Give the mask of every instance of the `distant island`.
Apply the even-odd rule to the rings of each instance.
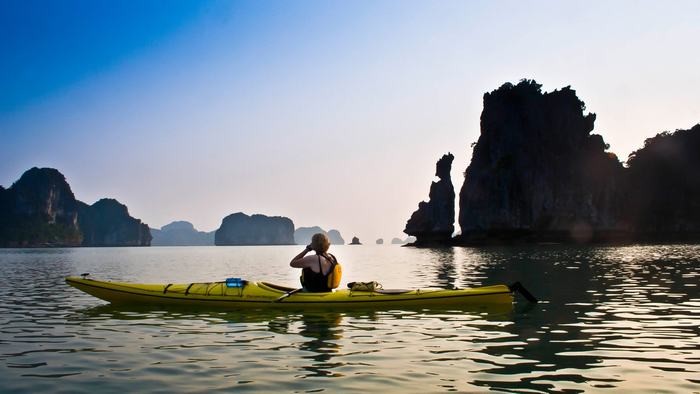
[[[294,245],[294,225],[291,219],[284,217],[277,216],[273,217],[257,214],[250,216],[240,212],[229,215],[223,219],[220,227],[215,231],[215,245],[219,246],[230,245]]]
[[[186,221],[174,221],[169,224],[164,226],[159,229],[150,229],[153,238],[151,242],[151,246],[212,246],[215,244],[214,239],[215,231],[207,232],[197,231],[191,223]]]
[[[345,242],[341,235],[339,231],[332,229],[327,232],[320,227],[316,226],[311,227],[301,227],[296,229],[294,233],[294,239],[296,244],[301,245],[306,245],[310,244],[312,236],[317,233],[322,233],[327,235],[332,245],[344,245]]]
[[[351,241],[350,245],[361,245],[359,238],[355,237],[353,237]]]
[[[191,223],[186,221],[176,221],[157,229],[151,229],[140,220],[130,216],[126,206],[113,199],[101,199],[90,206],[76,199],[64,175],[54,168],[34,168],[27,171],[7,189],[0,185],[0,247],[69,247],[92,246],[151,246],[242,245],[292,245],[297,243],[308,244],[312,235],[317,232],[326,233],[334,245],[341,245],[345,243],[338,230],[325,231],[319,227],[300,228],[295,232],[292,220],[285,217],[272,217],[256,214],[249,216],[240,212],[225,217],[218,230],[210,232],[197,231]]]
[[[392,238],[391,243],[391,244],[396,245],[403,245],[411,243],[415,243],[417,241],[416,237],[412,236],[410,236],[405,239],[401,239],[397,237]]]
[[[584,114],[585,105],[570,87],[545,93],[534,80],[523,80],[515,85],[508,83],[484,95],[480,137],[473,147],[473,152],[459,196],[459,222],[462,232],[457,237],[445,236],[455,218],[449,216],[454,194],[450,192],[449,173],[444,157],[437,162],[439,182],[430,187],[430,202],[423,202],[409,220],[404,232],[417,238],[416,245],[444,244],[463,245],[520,242],[584,242],[700,241],[700,124],[689,129],[664,132],[646,140],[644,146],[630,155],[624,167],[601,136],[593,133],[596,114]]]
[[[220,233],[220,243],[215,243],[216,231],[208,232],[197,231],[191,223],[186,221],[176,221],[164,226],[160,229],[150,229],[153,238],[151,246],[186,246],[231,245],[288,245],[288,229],[286,221],[267,217],[263,215],[243,216],[236,214],[233,218],[226,221],[224,232]],[[317,233],[323,233],[327,235],[333,245],[343,245],[345,242],[337,229],[326,231],[317,226],[297,228],[293,233],[294,243],[301,245],[308,245],[311,241],[312,236]],[[237,226],[252,226],[242,233],[234,234],[239,231],[232,228]],[[230,221],[239,222],[237,225]]]
[[[113,199],[102,199],[91,205],[86,204],[76,199],[63,174],[52,168],[38,168],[34,167],[25,172],[13,185],[6,189],[0,186],[0,247],[65,247],[88,246],[149,246],[151,241],[151,235],[147,225],[129,215],[127,207]]]

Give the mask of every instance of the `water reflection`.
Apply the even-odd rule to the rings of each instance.
[[[342,347],[339,341],[342,339],[342,329],[339,327],[342,320],[342,315],[338,313],[330,313],[326,314],[305,314],[301,316],[301,321],[302,325],[298,333],[302,336],[308,339],[299,346],[300,350],[310,352],[310,355],[303,357],[310,361],[310,365],[303,368],[311,373],[307,377],[337,377],[343,374],[333,373],[333,369],[343,365],[343,362],[332,362],[333,357],[339,353]]]
[[[693,360],[700,356],[697,339],[700,332],[697,315],[689,311],[700,306],[700,294],[693,279],[697,282],[700,251],[696,245],[675,246],[577,247],[555,245],[530,245],[515,247],[449,248],[421,250],[429,262],[422,265],[414,274],[426,277],[439,287],[448,288],[520,281],[543,302],[534,306],[520,302],[514,316],[514,323],[504,328],[519,341],[504,343],[501,339],[487,344],[480,353],[484,364],[491,365],[480,370],[480,378],[469,382],[475,386],[508,390],[533,390],[540,391],[615,388],[643,388],[654,382],[654,369],[675,374],[690,384],[698,383],[691,376],[699,371]],[[642,367],[650,372],[639,376],[640,385],[630,383],[622,371]],[[677,366],[668,369],[664,364]]]
[[[337,367],[342,366],[343,362],[333,362],[333,358],[342,350],[343,330],[341,326],[344,314],[338,312],[326,311],[313,312],[269,310],[252,310],[231,312],[223,311],[205,311],[189,308],[173,307],[163,310],[154,309],[147,306],[115,306],[109,304],[78,311],[68,316],[68,320],[84,322],[111,321],[117,320],[156,324],[170,328],[177,327],[179,321],[201,321],[206,323],[206,329],[213,328],[212,324],[220,327],[255,324],[265,328],[270,333],[286,336],[299,336],[305,340],[295,343],[294,348],[308,354],[301,357],[305,360],[302,370],[309,372],[305,377],[336,377],[342,375],[332,371]],[[233,341],[242,340],[248,341],[250,338],[236,338],[233,330]],[[371,319],[372,314],[361,313],[360,315]],[[189,328],[183,324],[182,329]],[[170,321],[176,324],[167,323]]]
[[[205,387],[226,391],[332,391],[477,392],[496,390],[516,392],[597,391],[610,388],[626,392],[656,391],[689,392],[700,391],[700,291],[700,247],[693,245],[649,245],[622,247],[577,247],[553,245],[534,245],[513,247],[451,248],[418,250],[379,248],[382,264],[372,262],[373,249],[349,248],[343,252],[357,277],[381,278],[389,275],[395,287],[463,287],[520,281],[543,302],[533,306],[521,301],[506,310],[470,310],[322,311],[317,312],[261,310],[232,311],[168,308],[110,306],[65,285],[62,276],[87,271],[97,276],[128,280],[133,276],[159,278],[159,274],[189,276],[192,268],[186,261],[223,261],[200,270],[220,276],[243,268],[229,266],[231,249],[209,248],[202,257],[199,250],[183,249],[176,263],[169,259],[177,252],[169,251],[155,263],[149,263],[158,250],[93,250],[0,252],[0,362],[0,380],[7,392],[50,391],[58,383],[67,391],[92,391],[96,386],[107,391],[155,391],[173,389],[196,392]],[[266,253],[264,249],[247,248],[245,253]],[[246,266],[255,267],[258,259],[252,257]],[[250,268],[246,275],[265,275]],[[286,250],[274,251],[286,256]]]
[[[458,274],[456,266],[454,248],[432,249],[433,255],[432,257],[436,263],[436,282],[439,287],[449,289],[457,288],[456,283],[458,279]]]
[[[484,272],[487,277],[508,281],[515,272],[531,291],[547,301],[529,312],[518,316],[516,323],[508,329],[524,341],[521,345],[510,349],[487,349],[488,353],[502,357],[510,352],[516,354],[521,362],[495,367],[490,373],[508,377],[507,381],[497,383],[497,387],[524,388],[542,390],[563,389],[575,383],[580,386],[582,376],[589,388],[617,387],[624,379],[622,374],[611,376],[610,370],[624,370],[631,361],[654,364],[664,359],[673,363],[684,362],[679,349],[693,352],[693,345],[688,337],[697,336],[699,329],[679,326],[685,319],[693,319],[681,305],[695,297],[687,291],[682,276],[688,272],[685,262],[664,254],[662,248],[655,248],[651,255],[649,247],[609,248],[577,248],[552,246],[545,248],[524,248],[483,251],[493,259],[498,260],[498,254],[518,257],[524,264],[508,264],[513,272],[505,273],[500,267],[486,266]],[[646,342],[654,347],[653,357],[645,356],[641,345]],[[660,350],[666,342],[675,350],[671,351]],[[639,356],[630,358],[629,352],[632,348]],[[675,333],[670,333],[665,327],[676,327]],[[491,386],[494,382],[480,382],[481,385]],[[642,341],[638,337],[641,332],[645,333]],[[526,264],[529,270],[518,270]],[[529,377],[536,372],[537,379]]]
[[[417,265],[416,269],[411,274],[418,278],[422,278],[424,283],[422,287],[436,287],[450,289],[458,288],[457,284],[459,277],[455,256],[455,248],[449,247],[444,247],[440,248],[426,248],[418,249],[418,252],[424,255],[421,260],[430,264]]]

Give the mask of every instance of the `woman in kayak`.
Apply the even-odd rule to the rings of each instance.
[[[327,253],[330,246],[330,240],[324,233],[318,233],[313,235],[311,242],[304,250],[292,259],[290,266],[296,268],[302,268],[301,283],[305,291],[314,292],[328,292],[339,285],[342,274],[341,267],[334,255]],[[316,251],[316,256],[306,255],[311,251]]]

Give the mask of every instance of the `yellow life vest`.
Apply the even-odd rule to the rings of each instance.
[[[339,287],[341,281],[342,275],[342,269],[341,265],[337,261],[333,255],[334,262],[333,267],[327,278],[327,284],[328,288],[333,289]]]

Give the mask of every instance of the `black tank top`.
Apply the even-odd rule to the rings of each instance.
[[[324,257],[331,262],[331,266],[327,273],[324,276],[321,261],[321,255],[318,255],[319,272],[318,273],[307,267],[302,270],[301,283],[305,290],[312,292],[329,292],[333,289],[328,288],[328,276],[333,271],[333,267],[337,262],[333,255],[328,254]]]

